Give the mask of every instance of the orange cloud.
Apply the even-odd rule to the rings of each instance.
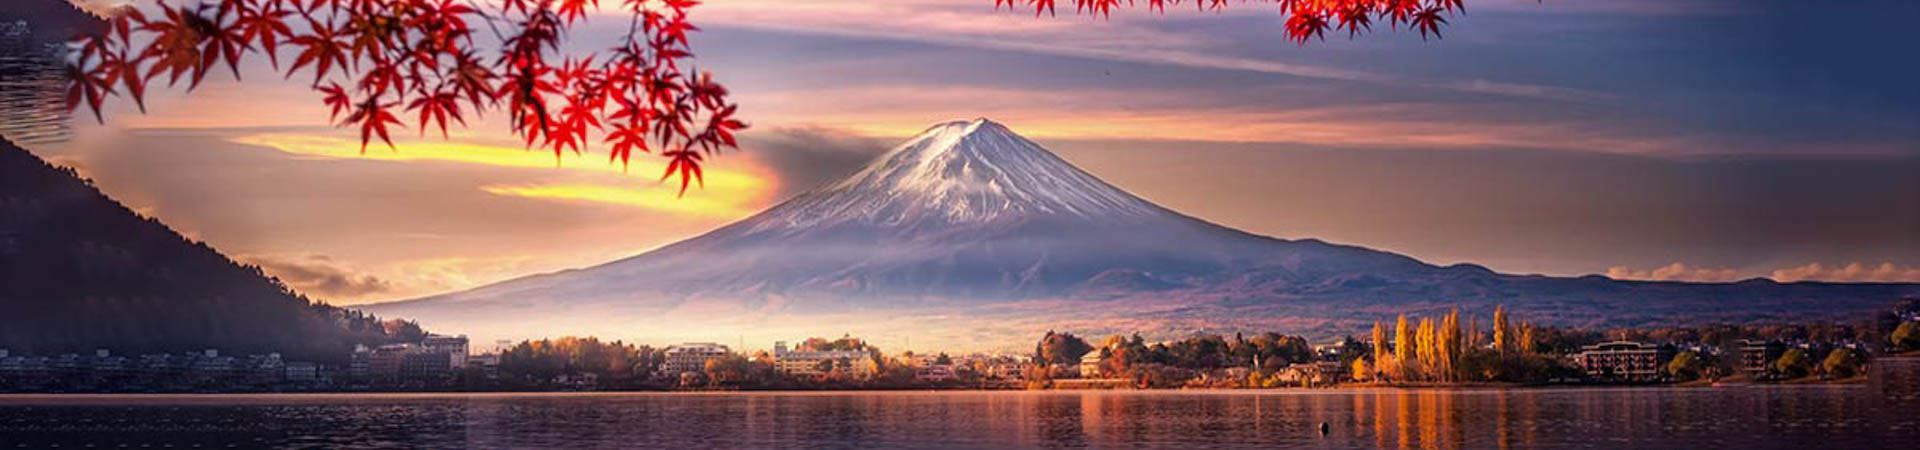
[[[1709,282],[1724,282],[1735,281],[1739,279],[1737,271],[1731,268],[1718,268],[1692,267],[1682,263],[1676,262],[1669,265],[1649,270],[1638,270],[1623,266],[1617,266],[1609,268],[1606,275],[1611,278],[1626,280],[1665,281]]]
[[[738,217],[752,212],[759,204],[761,183],[747,183],[732,185],[708,183],[705,190],[695,195],[680,196],[676,187],[562,183],[558,184],[512,185],[492,185],[481,187],[483,191],[496,195],[543,199],[569,200],[638,207],[668,212],[719,217]]]
[[[232,142],[271,148],[300,157],[405,162],[433,162],[471,164],[556,172],[564,181],[509,185],[486,185],[478,188],[490,194],[530,198],[593,202],[638,207],[674,213],[729,217],[744,215],[762,203],[775,187],[770,177],[710,164],[706,169],[703,188],[695,195],[680,196],[678,184],[660,181],[656,176],[666,169],[663,161],[642,157],[634,160],[629,168],[613,163],[573,162],[557,159],[549,152],[457,141],[413,140],[398,142],[398,150],[370,149],[362,153],[358,142],[351,139],[325,135],[270,133],[233,137]]]
[[[1856,261],[1842,266],[1825,266],[1819,263],[1812,263],[1802,266],[1773,270],[1770,278],[1782,282],[1809,281],[1846,282],[1920,282],[1920,267],[1900,267],[1888,261],[1876,266],[1869,266]]]

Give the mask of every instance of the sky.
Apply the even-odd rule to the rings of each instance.
[[[244,83],[219,73],[191,95],[176,89],[155,94],[145,116],[122,105],[103,124],[79,123],[70,140],[29,146],[37,155],[78,168],[111,196],[319,298],[341,304],[399,300],[622,258],[712,229],[852,171],[899,140],[939,121],[989,116],[1115,185],[1184,213],[1248,231],[1285,238],[1317,238],[1402,253],[1436,264],[1472,262],[1505,272],[1668,280],[1920,281],[1920,104],[1920,36],[1911,31],[1920,3],[1896,0],[1831,3],[1763,0],[1470,0],[1438,40],[1389,29],[1351,39],[1340,33],[1300,46],[1286,40],[1271,9],[1124,11],[1109,19],[996,11],[991,0],[712,0],[694,10],[696,63],[731,88],[750,129],[740,149],[710,163],[706,187],[679,198],[656,178],[661,165],[645,158],[624,172],[598,148],[578,157],[524,150],[497,120],[482,119],[447,139],[407,136],[392,150],[359,151],[355,130],[331,128],[318,96],[260,64],[244,68]],[[568,45],[591,49],[610,41],[621,18],[599,14]]]

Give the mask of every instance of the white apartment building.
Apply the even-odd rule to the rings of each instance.
[[[684,343],[679,345],[670,347],[665,351],[665,361],[662,366],[663,373],[673,375],[689,372],[703,372],[706,361],[726,356],[730,351],[728,347],[715,343]]]
[[[795,376],[821,377],[829,374],[828,370],[821,370],[826,367],[837,368],[858,378],[866,378],[875,374],[878,368],[868,353],[856,350],[834,351],[801,351],[788,349],[786,341],[776,342],[773,354],[775,369],[782,373]]]

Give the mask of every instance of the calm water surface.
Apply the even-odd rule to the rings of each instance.
[[[0,448],[198,448],[713,448],[717,447],[860,448],[1542,448],[1912,448],[1920,433],[1920,396],[1868,386],[1441,391],[1431,390],[1126,392],[916,392],[489,394],[431,395],[413,394],[0,396]],[[1322,421],[1331,427],[1324,437],[1316,428]]]

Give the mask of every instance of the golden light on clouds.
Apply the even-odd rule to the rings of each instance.
[[[482,187],[483,191],[496,195],[559,200],[581,201],[630,206],[675,213],[719,217],[738,217],[752,212],[758,205],[759,184],[737,185],[731,186],[708,183],[706,190],[681,197],[675,188],[649,185],[643,186],[563,183],[531,185],[490,185]]]
[[[518,184],[490,184],[477,188],[494,195],[627,206],[678,214],[719,217],[737,217],[757,209],[777,186],[770,176],[721,165],[710,165],[705,168],[704,187],[691,190],[683,198],[677,183],[661,182],[658,177],[666,168],[664,162],[640,154],[624,169],[620,164],[582,160],[593,156],[567,156],[558,160],[550,152],[468,142],[424,140],[395,142],[399,149],[370,148],[363,153],[357,140],[335,136],[285,133],[243,135],[229,140],[236,143],[266,147],[304,158],[365,160],[399,162],[432,162],[470,164],[540,171],[553,174],[556,180]]]

